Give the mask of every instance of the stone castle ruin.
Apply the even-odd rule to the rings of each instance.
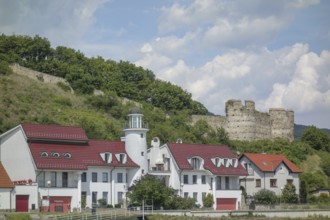
[[[254,101],[246,100],[243,106],[241,100],[227,100],[225,110],[227,116],[212,116],[192,115],[192,122],[194,124],[200,120],[205,120],[213,129],[224,128],[228,134],[230,139],[235,140],[243,140],[247,141],[260,140],[271,140],[279,138],[294,141],[294,112],[291,110],[287,110],[280,108],[273,108],[269,109],[269,112],[260,112],[256,110]]]

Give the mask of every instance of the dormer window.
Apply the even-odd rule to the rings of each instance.
[[[214,158],[211,158],[211,160],[216,167],[221,167],[222,164],[223,166],[223,159],[222,159],[218,157]]]
[[[229,161],[226,157],[224,160],[224,165],[225,167],[229,167]]]
[[[66,158],[71,158],[73,156],[69,153],[65,153],[62,155]]]
[[[48,153],[46,152],[42,152],[41,151],[40,156],[44,158],[48,157]]]
[[[232,163],[230,164],[234,167],[237,167],[238,165],[238,160],[236,158],[232,158]]]
[[[191,161],[192,168],[195,170],[199,170],[201,166],[201,160],[198,158],[192,158]]]
[[[112,154],[108,152],[103,152],[105,153],[101,153],[100,155],[105,163],[111,163],[112,161],[112,157],[111,156]]]
[[[116,157],[119,163],[125,164],[127,160],[127,158],[126,154],[122,153],[118,154],[116,154]]]
[[[59,156],[61,155],[57,152],[53,152],[52,155],[52,157],[57,158],[61,157]]]

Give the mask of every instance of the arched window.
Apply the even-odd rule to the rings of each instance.
[[[191,160],[191,164],[194,170],[199,170],[200,168],[201,162],[199,158],[192,158]]]
[[[62,155],[66,158],[71,158],[73,156],[69,153],[65,153]]]
[[[42,152],[41,151],[40,156],[44,158],[48,157],[48,153],[46,152]]]

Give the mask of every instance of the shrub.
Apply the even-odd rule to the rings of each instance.
[[[99,206],[102,207],[106,207],[107,203],[107,200],[104,198],[100,198],[102,199],[98,199]]]
[[[254,199],[257,204],[275,204],[276,200],[277,202],[277,197],[274,192],[273,192],[269,190],[263,189],[259,191],[254,195]]]
[[[286,184],[283,190],[282,195],[282,201],[285,203],[297,203],[298,201],[298,195],[296,193],[296,189],[294,185],[292,184]]]
[[[62,89],[63,91],[67,92],[71,90],[71,87],[67,84],[63,82],[59,81],[59,83],[58,81],[56,85]]]
[[[10,68],[8,63],[5,61],[0,61],[0,75],[8,75],[13,73],[12,69]]]
[[[115,208],[121,208],[121,204],[115,204]]]
[[[203,206],[206,207],[212,207],[213,203],[213,195],[210,193],[209,193],[201,199],[203,199]]]

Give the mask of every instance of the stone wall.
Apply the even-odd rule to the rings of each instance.
[[[290,110],[272,108],[267,112],[260,112],[255,109],[255,101],[247,100],[243,106],[241,100],[227,100],[225,110],[227,116],[210,116],[192,115],[192,122],[193,124],[200,120],[205,120],[212,128],[216,129],[222,127],[228,132],[230,139],[237,140],[245,140],[249,141],[256,140],[263,140],[280,138],[287,139],[291,141],[294,139],[294,112]]]
[[[73,94],[73,90],[70,86],[70,84],[64,79],[60,77],[55,76],[40,72],[21,66],[18,64],[14,64],[10,66],[15,73],[17,74],[26,76],[32,79],[41,81],[45,83],[56,84],[59,82],[61,82],[67,85],[71,88],[71,91]]]

